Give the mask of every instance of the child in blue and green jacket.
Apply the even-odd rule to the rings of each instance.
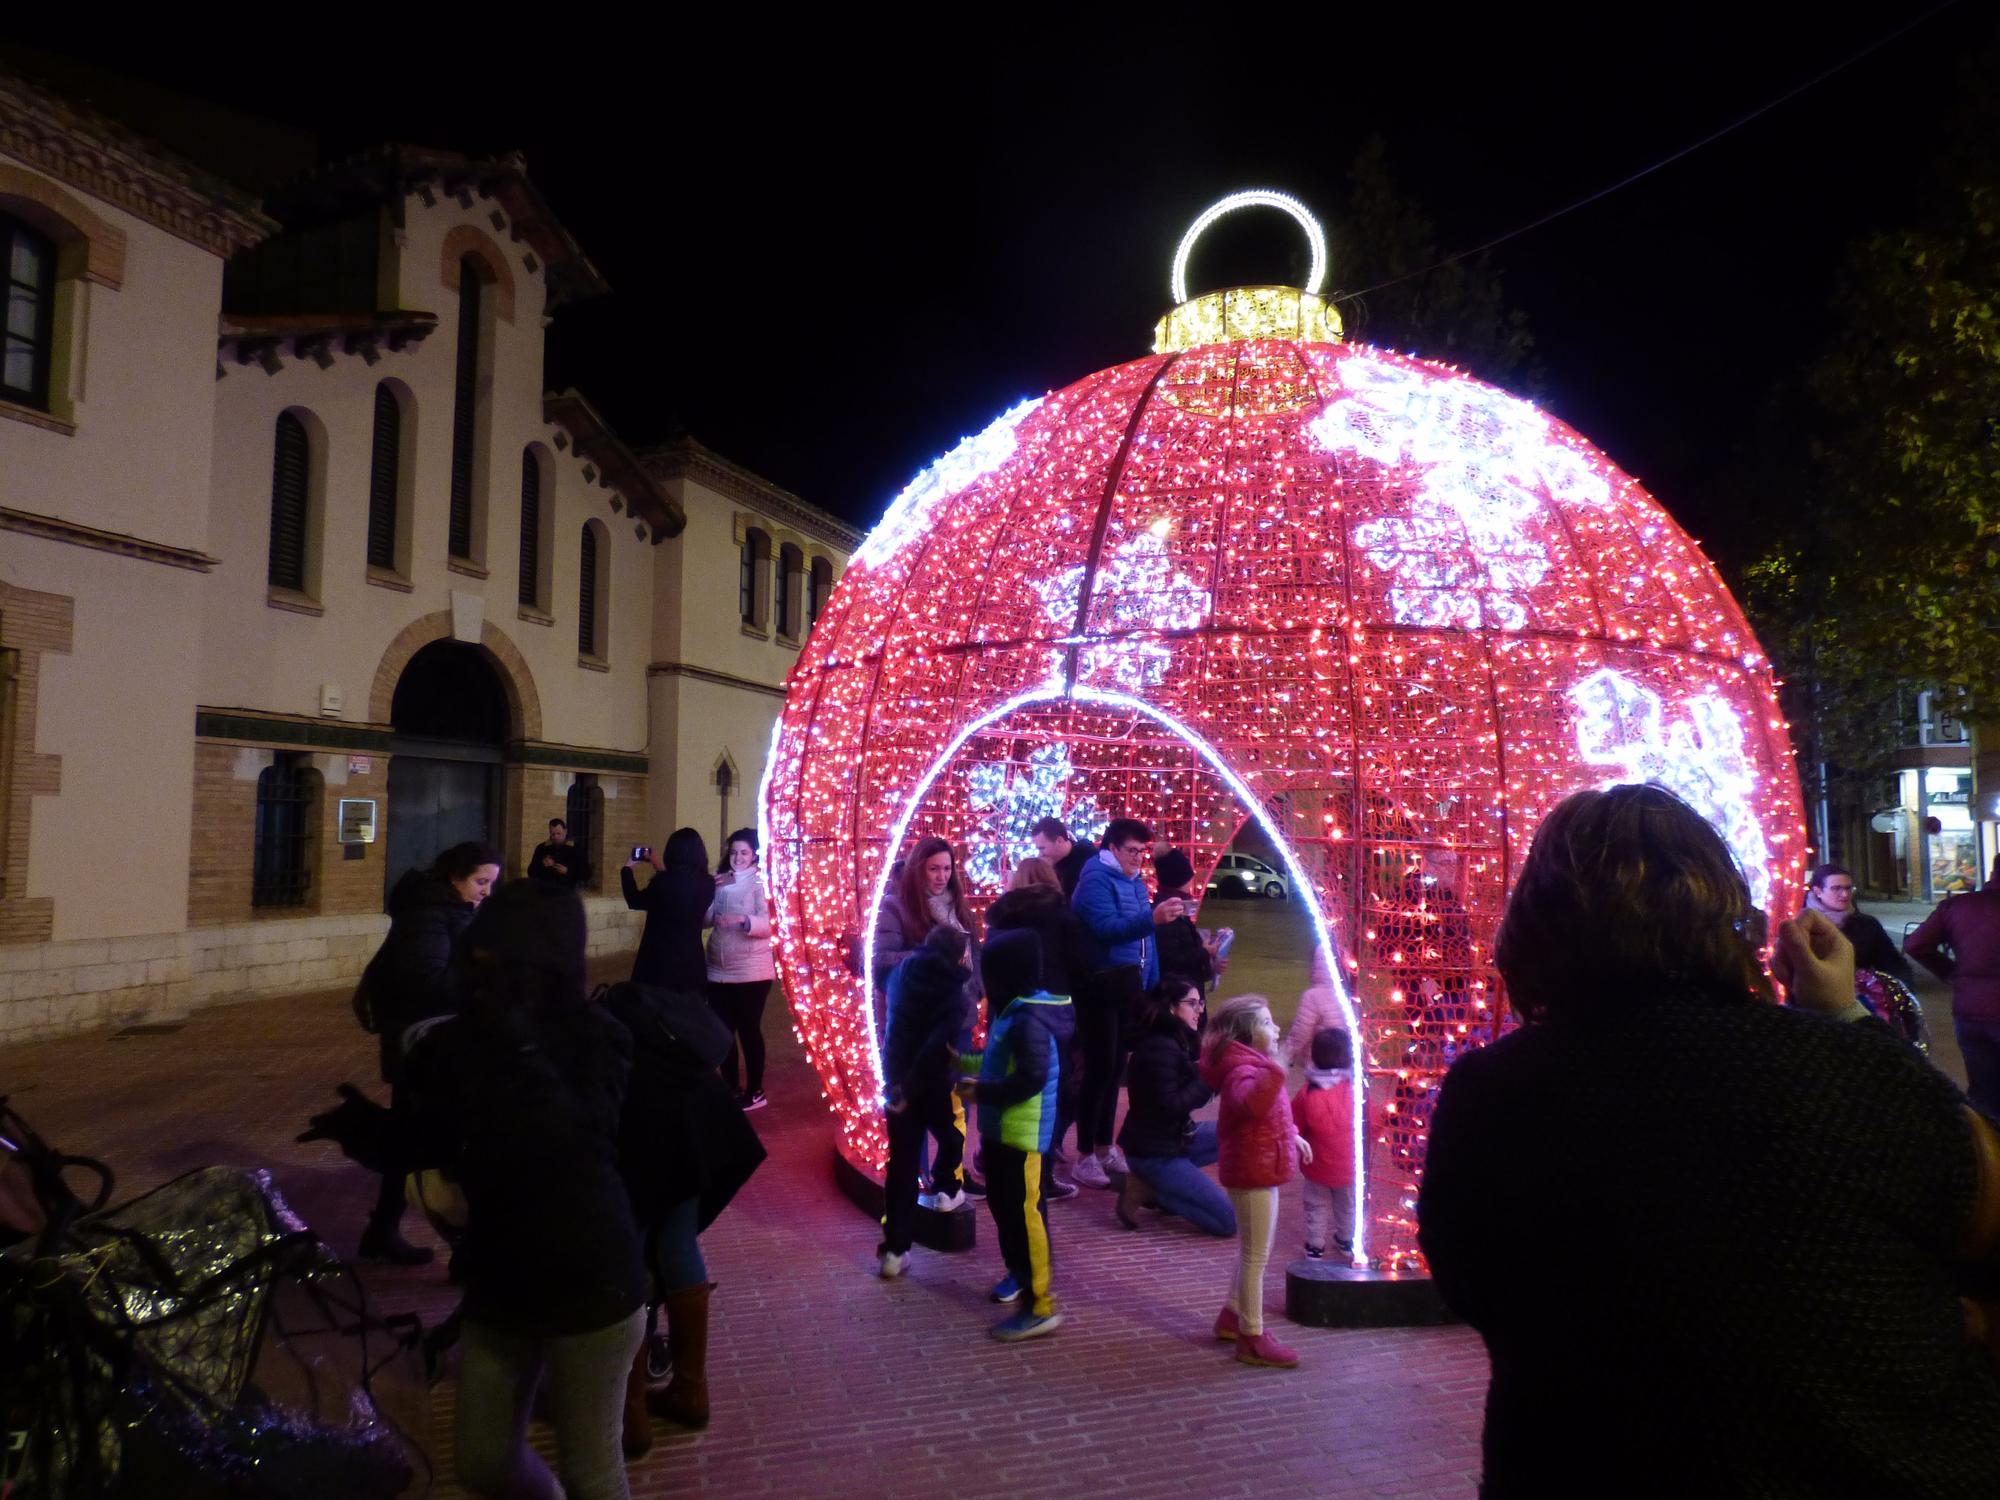
[[[1049,994],[1042,989],[1040,937],[1031,929],[1019,929],[993,935],[979,957],[991,1018],[984,1052],[977,1057],[978,1079],[961,1084],[961,1091],[976,1104],[987,1173],[988,1199],[1008,1274],[994,1290],[994,1301],[1012,1302],[1026,1293],[1026,1305],[992,1329],[993,1336],[1007,1342],[1051,1334],[1062,1321],[1050,1289],[1050,1245],[1041,1179],[1054,1131],[1062,1055],[1075,1026],[1070,997]]]

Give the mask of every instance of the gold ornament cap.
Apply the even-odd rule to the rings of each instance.
[[[1270,190],[1247,190],[1229,195],[1206,209],[1185,232],[1175,254],[1170,285],[1176,306],[1155,325],[1154,353],[1174,352],[1217,343],[1254,339],[1284,339],[1307,342],[1338,342],[1344,329],[1337,310],[1318,295],[1324,280],[1327,260],[1325,237],[1317,220],[1295,197]],[[1248,207],[1274,207],[1290,215],[1306,233],[1313,258],[1306,288],[1263,286],[1239,287],[1187,297],[1186,266],[1195,242],[1212,224],[1229,213]]]

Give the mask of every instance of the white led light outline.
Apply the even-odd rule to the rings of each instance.
[[[770,880],[772,843],[769,798],[784,729],[784,710],[789,701],[789,695],[775,714],[757,797],[757,826],[761,865],[765,874],[768,904],[774,912],[778,905],[778,894]]]
[[[1170,285],[1174,306],[1187,302],[1186,266],[1195,242],[1212,224],[1229,213],[1248,207],[1267,207],[1279,209],[1292,217],[1306,233],[1313,261],[1304,291],[1317,295],[1320,291],[1326,271],[1327,251],[1324,233],[1318,221],[1297,198],[1274,190],[1254,189],[1233,193],[1214,203],[1199,216],[1183,235],[1174,257]]]
[[[911,822],[933,784],[971,738],[1021,708],[1068,699],[1133,710],[1164,727],[1196,751],[1223,780],[1279,852],[1297,891],[1314,893],[1307,903],[1319,949],[1323,955],[1340,1011],[1358,1048],[1361,1042],[1359,1017],[1345,987],[1338,956],[1314,887],[1287,838],[1268,820],[1262,802],[1207,741],[1153,704],[1126,694],[1051,681],[1004,702],[964,727],[916,783],[892,829],[882,870],[878,877],[865,931],[861,1008],[866,1021],[878,1097],[859,1102],[878,1110],[882,1063],[872,1000],[875,918],[885,900],[895,851],[901,848]],[[1358,1205],[1353,1251],[1355,1261],[1365,1260],[1367,1185],[1365,1154],[1367,1107],[1365,1066],[1353,1068],[1355,1095],[1352,1132],[1353,1158]]]

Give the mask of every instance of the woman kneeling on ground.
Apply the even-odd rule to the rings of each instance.
[[[1118,1137],[1129,1167],[1117,1206],[1117,1218],[1128,1229],[1137,1229],[1136,1206],[1149,1191],[1163,1209],[1179,1215],[1212,1236],[1227,1237],[1236,1233],[1236,1216],[1226,1192],[1200,1170],[1219,1157],[1216,1123],[1193,1124],[1189,1116],[1215,1096],[1197,1071],[1198,1029],[1204,1006],[1201,989],[1189,978],[1171,974],[1149,990],[1141,1011],[1142,1034],[1127,1065],[1128,1112]]]

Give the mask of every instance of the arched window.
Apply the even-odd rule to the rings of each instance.
[[[312,456],[310,439],[304,422],[289,410],[278,415],[275,432],[267,581],[270,587],[302,593],[306,591]]]
[[[541,526],[543,491],[543,475],[539,456],[532,445],[522,451],[518,603],[531,608],[539,607],[541,599]]]
[[[452,557],[473,560],[475,543],[475,460],[477,455],[479,420],[478,400],[484,326],[486,314],[488,268],[480,257],[469,253],[461,258],[459,269],[459,295],[449,499],[448,551]]]
[[[771,540],[767,533],[753,528],[746,533],[740,549],[739,584],[739,606],[742,623],[757,629],[764,628],[769,597],[768,566],[771,554]]]
[[[376,386],[371,457],[367,541],[367,562],[371,567],[392,571],[398,570],[399,516],[403,468],[403,409],[395,391],[385,382]]]
[[[0,399],[45,410],[49,408],[49,377],[52,351],[57,265],[55,247],[49,239],[14,217],[0,215],[0,290],[5,294],[4,324],[0,324]]]
[[[581,532],[579,558],[578,642],[580,655],[600,661],[608,655],[607,629],[608,619],[609,566],[608,534],[600,522],[594,520],[584,524]]]
[[[305,905],[311,889],[313,851],[317,826],[319,776],[304,753],[279,752],[258,777],[254,840],[252,906],[257,907],[296,907]]]
[[[808,630],[816,623],[829,598],[833,586],[832,565],[828,559],[816,556],[812,559],[808,581]]]
[[[800,607],[802,603],[800,596],[804,559],[802,551],[797,546],[787,543],[780,548],[777,571],[775,616],[778,630],[783,635],[795,638],[801,634]]]

